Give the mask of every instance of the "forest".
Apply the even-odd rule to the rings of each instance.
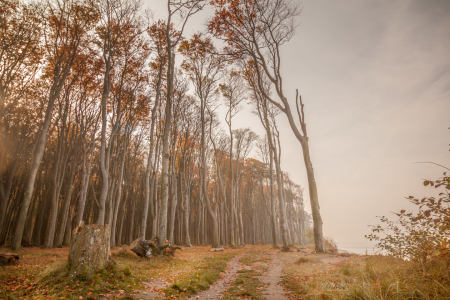
[[[18,248],[22,245],[40,245],[50,248],[69,244],[72,230],[80,223],[111,226],[111,247],[130,243],[137,237],[188,246],[195,244],[242,246],[246,244],[283,244],[283,248],[307,242],[305,233],[314,219],[304,211],[303,188],[281,169],[281,144],[275,116],[284,112],[292,121],[292,128],[304,150],[310,183],[314,185],[314,175],[309,157],[303,105],[298,98],[300,127],[296,124],[282,87],[279,47],[290,39],[296,27],[294,19],[299,13],[299,7],[285,1],[266,1],[270,8],[263,3],[188,1],[168,1],[168,20],[157,20],[137,1],[46,1],[39,3],[2,0],[1,102],[0,213],[0,243]],[[205,30],[190,37],[182,35],[186,22],[207,5],[212,5],[216,11]],[[245,106],[250,106],[266,130],[266,136],[257,136],[251,128],[235,128],[232,123]],[[317,235],[322,236],[318,207],[315,211]],[[229,45],[221,49],[214,44],[212,37]],[[226,109],[226,119],[219,120],[217,109]],[[245,31],[239,30],[244,20],[250,27]],[[323,241],[316,246],[323,250]]]
[[[298,90],[287,89],[282,66],[290,63],[281,53],[296,34],[302,10],[301,2],[290,0],[169,0],[164,4],[168,15],[163,19],[152,11],[152,5],[138,0],[0,0],[0,246],[0,276],[0,298],[11,299],[152,299],[156,297],[184,299],[196,295],[196,299],[444,299],[449,292],[450,222],[450,181],[446,172],[439,180],[425,180],[424,185],[444,189],[438,198],[407,198],[418,210],[416,215],[401,209],[396,222],[383,216],[367,238],[379,242],[377,255],[359,255],[338,249],[335,240],[324,236],[316,176],[311,158],[307,122],[309,98],[304,101]],[[297,182],[281,167],[288,158],[282,150],[282,129],[295,137],[297,153],[303,163],[295,166],[306,174],[307,182]],[[190,35],[186,29],[204,9],[212,12],[200,30]],[[249,127],[236,126],[244,110],[252,113],[260,122]],[[256,134],[256,125],[264,129],[264,135]],[[281,118],[290,126],[280,129]]]

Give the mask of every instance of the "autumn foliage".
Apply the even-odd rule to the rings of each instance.
[[[407,198],[410,203],[412,203],[417,210],[416,212],[409,212],[402,210],[398,213],[394,214],[399,218],[393,222],[386,217],[381,217],[381,222],[386,224],[386,226],[378,225],[372,228],[373,233],[367,236],[370,240],[378,241],[377,247],[384,251],[388,254],[397,257],[419,261],[424,263],[433,258],[450,257],[450,178],[445,172],[442,178],[434,181],[430,180],[423,181],[425,186],[433,187],[440,191],[438,197],[425,197],[421,199],[411,196]],[[385,235],[380,237],[380,233]]]

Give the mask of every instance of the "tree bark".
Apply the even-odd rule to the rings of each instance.
[[[111,230],[111,247],[115,247],[116,245],[116,227],[119,208],[120,203],[122,194],[123,178],[124,169],[126,157],[127,143],[127,132],[125,129],[124,143],[122,156],[119,176],[118,181],[118,189],[115,201],[111,201],[112,206],[114,203],[114,209]]]
[[[69,175],[66,192],[64,195],[64,202],[61,208],[59,227],[54,244],[56,247],[60,247],[62,245],[69,212],[69,207],[71,202],[71,198],[73,189],[73,183],[76,171],[78,155],[78,149],[76,149],[73,158],[71,162],[71,169]]]
[[[170,131],[172,120],[173,84],[174,62],[175,56],[172,52],[172,46],[168,45],[168,66],[169,64],[167,79],[167,95],[165,111],[164,131],[163,133],[162,142],[163,146],[162,151],[161,195],[161,202],[159,224],[159,244],[161,245],[165,244],[167,236],[167,222],[168,208],[169,186],[169,145]],[[167,35],[169,41],[170,39],[169,32],[170,32],[169,22],[167,26]],[[168,5],[170,7],[169,2]]]
[[[86,225],[80,224],[73,231],[68,260],[69,271],[69,275],[73,276],[81,274],[91,277],[96,271],[104,269],[108,266],[110,257],[110,238],[111,234],[110,229],[111,228],[109,224],[104,226],[100,225]]]
[[[162,249],[164,249],[170,245],[167,244],[163,244],[165,245],[159,246],[157,245],[157,241],[148,240],[144,240],[140,238],[138,238],[131,243],[130,248],[133,252],[135,252],[138,256],[146,258],[159,255]]]

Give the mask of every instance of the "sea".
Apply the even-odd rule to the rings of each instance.
[[[346,251],[350,253],[358,254],[363,255],[371,255],[373,254],[378,250],[374,247],[376,243],[374,242],[366,241],[368,242],[347,242],[337,243],[338,245],[338,249]]]

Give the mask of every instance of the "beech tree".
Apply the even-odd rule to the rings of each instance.
[[[197,34],[189,41],[184,41],[180,47],[180,52],[184,55],[185,59],[182,64],[183,69],[187,72],[194,86],[195,94],[200,101],[200,113],[201,135],[200,147],[201,151],[201,190],[205,200],[209,215],[212,218],[213,236],[212,244],[215,249],[219,246],[219,241],[217,216],[209,198],[207,188],[207,166],[206,155],[207,149],[206,145],[207,139],[207,133],[206,128],[207,118],[206,114],[209,106],[211,106],[216,96],[216,89],[221,76],[221,70],[223,67],[223,59],[214,54],[215,50],[209,38],[203,38],[201,34]]]
[[[220,89],[228,107],[226,118],[226,123],[227,123],[230,136],[229,165],[230,169],[230,207],[231,211],[230,216],[230,234],[231,238],[230,242],[230,246],[234,247],[236,244],[236,240],[237,234],[235,228],[235,224],[237,223],[236,196],[234,184],[235,178],[234,179],[233,156],[233,148],[234,142],[232,126],[232,119],[237,113],[243,109],[241,103],[244,99],[245,95],[245,86],[242,77],[235,71],[231,71],[227,76],[225,82],[220,85]]]
[[[114,113],[113,118],[113,128],[107,145],[106,135],[108,119],[107,114],[107,104],[111,89],[111,73],[116,57],[120,53],[118,50],[122,44],[126,44],[132,42],[140,33],[140,22],[138,12],[141,6],[139,0],[130,1],[116,0],[104,0],[97,3],[95,7],[101,17],[100,25],[97,30],[102,51],[104,70],[103,85],[101,103],[101,137],[100,160],[100,166],[102,177],[102,188],[99,202],[100,206],[97,223],[102,226],[105,222],[105,208],[109,185],[109,174],[111,151],[113,146],[114,138],[119,129],[120,125],[121,104],[117,102],[117,109]]]
[[[172,1],[168,0],[167,3],[168,12],[167,29],[166,29],[168,73],[167,74],[167,88],[165,110],[165,121],[164,132],[162,138],[162,161],[161,204],[160,216],[159,239],[160,246],[161,245],[165,244],[167,231],[167,211],[169,192],[169,188],[168,184],[169,180],[169,139],[170,127],[172,120],[172,105],[174,73],[175,57],[175,50],[182,38],[182,35],[187,22],[190,17],[199,11],[202,10],[206,3],[205,0],[186,0]],[[171,30],[170,29],[173,18],[179,18],[181,25],[178,36],[172,40],[170,34]]]
[[[23,201],[12,244],[12,248],[16,249],[20,247],[27,214],[33,192],[36,175],[44,153],[47,136],[51,121],[54,103],[59,96],[75,59],[78,49],[84,38],[91,28],[95,19],[86,3],[80,3],[73,1],[66,1],[62,2],[56,1],[46,3],[44,22],[44,31],[47,67],[51,87],[49,93],[45,117],[36,147],[32,157],[32,161],[25,194]]]
[[[238,0],[222,1],[216,0],[211,2],[216,10],[208,25],[209,32],[226,43],[225,52],[237,60],[250,61],[254,63],[259,85],[262,87],[264,75],[269,79],[275,95],[264,93],[265,88],[260,88],[265,98],[279,109],[287,118],[294,134],[300,143],[303,151],[303,157],[307,173],[314,226],[315,245],[316,251],[321,252],[326,251],[323,237],[322,224],[316,183],[310,155],[303,104],[297,90],[296,99],[297,115],[300,128],[296,123],[289,101],[285,94],[281,72],[281,47],[293,37],[297,26],[296,19],[300,13],[300,6],[294,2],[287,0],[242,1]]]
[[[251,60],[232,59],[219,53],[211,37],[202,32],[182,38],[187,19],[206,5],[206,1],[168,1],[169,18],[150,22],[139,1],[103,0],[43,1],[37,5],[13,0],[3,0],[0,9],[2,15],[0,65],[1,104],[0,117],[0,244],[14,248],[32,246],[59,247],[69,245],[83,249],[99,227],[100,241],[83,253],[101,252],[102,264],[106,262],[110,249],[140,239],[156,239],[160,245],[202,245],[209,244],[215,247],[226,244],[239,247],[249,244],[272,244],[276,247],[280,236],[284,246],[301,242],[308,224],[308,215],[303,210],[302,188],[281,169],[281,149],[275,121],[276,108],[263,94],[270,94],[270,81],[266,78],[265,91],[261,91],[257,68],[258,64],[251,65]],[[251,99],[261,114],[268,138],[264,145],[251,128],[236,128],[238,113]],[[260,148],[260,157],[252,155],[255,144]],[[179,53],[183,57],[178,69],[175,60]],[[77,258],[71,255],[71,268],[75,268]]]

